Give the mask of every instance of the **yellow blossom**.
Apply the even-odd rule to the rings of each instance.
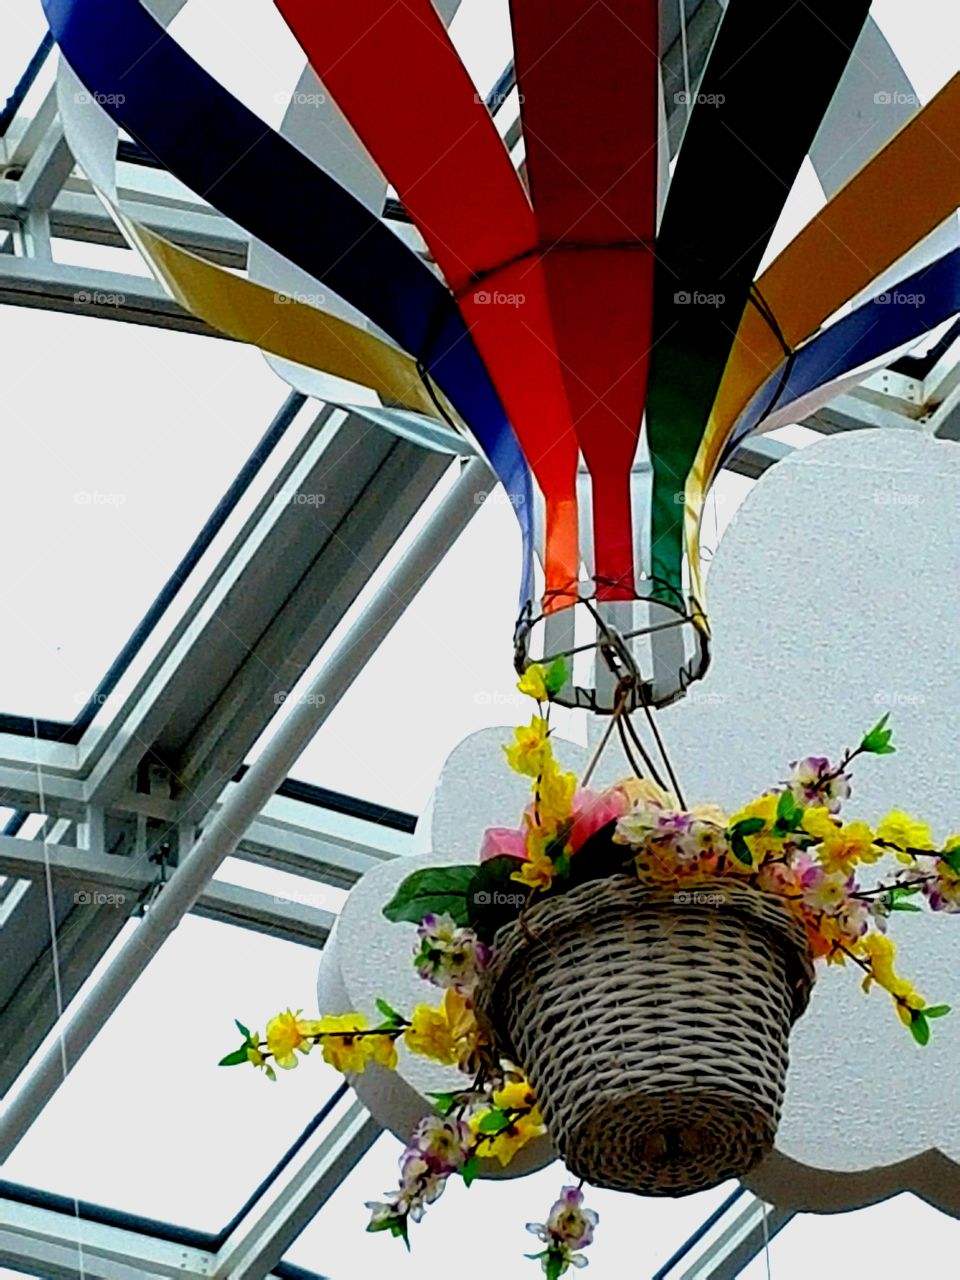
[[[366,1037],[350,1034],[367,1030],[367,1020],[362,1014],[348,1013],[343,1015],[327,1016],[314,1023],[315,1033],[323,1035],[320,1044],[324,1061],[341,1072],[362,1073],[370,1052]]]
[[[527,668],[517,685],[518,690],[522,693],[535,699],[539,702],[546,702],[549,697],[546,682],[547,671],[541,664],[534,663]]]
[[[297,1066],[296,1049],[305,1054],[309,1052],[312,1046],[308,1037],[314,1032],[317,1024],[299,1019],[300,1010],[295,1014],[289,1009],[269,1021],[266,1028],[266,1035],[268,1052],[273,1056],[277,1066],[283,1069],[292,1069]]]
[[[371,1035],[362,1039],[361,1044],[365,1055],[369,1060],[390,1070],[396,1069],[398,1062],[398,1057],[395,1037],[384,1035]],[[360,1071],[364,1070],[361,1065]]]
[[[826,871],[841,873],[848,877],[859,863],[875,863],[883,854],[883,850],[875,845],[872,831],[865,822],[851,822],[840,828],[835,828],[823,840],[817,851],[817,858]]]
[[[935,848],[929,826],[901,810],[893,810],[882,819],[877,829],[877,839],[895,846],[905,854],[900,860],[907,862],[911,861],[910,856],[905,852],[909,849],[930,850]]]
[[[255,1068],[262,1069],[270,1080],[276,1081],[276,1074],[273,1068],[267,1061],[260,1048],[260,1041],[259,1032],[255,1032],[250,1038],[246,1046],[246,1058]]]
[[[509,766],[517,773],[534,778],[538,777],[543,770],[546,760],[552,760],[552,750],[549,742],[547,721],[541,717],[533,716],[529,726],[518,727],[514,732],[514,742],[503,747]]]
[[[813,806],[804,811],[801,821],[801,826],[804,832],[818,840],[826,840],[834,836],[839,829],[837,823],[831,818],[828,808],[820,806]]]
[[[477,1155],[498,1159],[502,1166],[508,1165],[516,1153],[534,1139],[543,1135],[546,1129],[531,1088],[526,1082],[515,1082],[494,1093],[492,1100],[495,1108],[511,1114],[513,1118],[505,1122],[499,1131],[485,1133],[480,1126],[491,1111],[475,1113],[467,1123],[476,1141]]]
[[[536,853],[521,865],[521,869],[511,874],[510,879],[533,889],[549,890],[556,872],[555,863],[544,853]]]
[[[910,1026],[912,1019],[911,1011],[925,1008],[926,1001],[908,980],[898,977],[893,966],[896,951],[893,942],[881,933],[869,933],[860,941],[859,952],[870,964],[871,971],[865,978],[862,985],[864,990],[868,992],[874,980],[895,999],[898,1016],[905,1025]]]
[[[506,1082],[501,1089],[493,1093],[492,1099],[495,1107],[505,1110],[519,1110],[532,1111],[536,1109],[536,1098],[530,1083],[524,1080]]]
[[[561,824],[568,821],[572,814],[574,796],[577,784],[576,774],[569,772],[564,772],[559,769],[554,761],[550,759],[544,763],[537,790],[538,800],[537,809],[542,825],[551,822]]]
[[[761,818],[767,826],[772,826],[776,819],[778,799],[776,794],[761,796],[752,801],[730,818],[729,825],[733,827],[750,818]]]
[[[680,808],[678,800],[673,793],[662,788],[650,780],[631,777],[618,782],[617,787],[626,797],[632,810],[638,810],[653,807],[675,812]]]
[[[424,1005],[417,1006],[411,1017],[411,1026],[405,1031],[404,1038],[407,1047],[413,1052],[446,1065],[453,1065],[468,1059],[476,1047],[479,1031],[472,1007],[467,999],[451,987],[445,993],[443,1003],[437,1009]]]

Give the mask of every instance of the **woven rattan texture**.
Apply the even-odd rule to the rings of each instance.
[[[496,934],[494,962],[478,995],[478,1009],[493,1031],[500,1050],[523,1067],[536,1091],[549,1131],[570,1172],[594,1185],[647,1194],[676,1196],[698,1191],[745,1173],[772,1148],[783,1097],[790,1027],[809,999],[813,973],[803,929],[778,898],[725,879],[699,885],[679,903],[672,890],[651,888],[626,875],[590,882],[537,906]]]

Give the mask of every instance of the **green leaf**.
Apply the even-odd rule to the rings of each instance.
[[[548,694],[552,697],[556,696],[567,682],[568,676],[568,669],[564,657],[557,657],[551,663],[545,674],[545,684]]]
[[[447,867],[418,870],[405,879],[392,899],[383,910],[384,916],[392,922],[407,922],[418,923],[428,914],[448,914],[460,928],[468,924],[468,891],[477,869],[467,864]]]
[[[245,1040],[249,1041],[251,1037],[251,1034],[248,1028],[243,1025],[238,1019],[235,1019],[235,1024],[242,1035],[244,1036]]]
[[[567,1268],[567,1261],[563,1253],[558,1250],[548,1249],[544,1268],[546,1280],[560,1280]]]
[[[562,852],[554,861],[556,876],[562,879],[566,879],[569,874],[571,865],[569,856]]]
[[[912,1017],[910,1027],[911,1032],[917,1043],[923,1046],[928,1045],[930,1038],[930,1029],[927,1020],[922,1011],[916,1010],[911,1010]]]
[[[960,846],[942,855],[942,859],[955,873],[960,874]]]
[[[926,1018],[938,1018],[946,1016],[951,1012],[951,1007],[947,1005],[938,1005],[924,1008],[923,1012]]]
[[[402,1238],[409,1251],[409,1242],[406,1219],[399,1217],[371,1223],[365,1228],[367,1232],[375,1233],[385,1231],[389,1231],[394,1238]]]
[[[227,1055],[219,1062],[218,1066],[228,1066],[237,1065],[248,1062],[246,1046],[244,1046],[239,1049]]]
[[[790,829],[802,816],[804,811],[803,807],[799,805],[791,791],[785,789],[779,796],[776,814],[778,822],[789,824]]]
[[[464,1164],[461,1168],[460,1172],[466,1186],[469,1187],[478,1175],[479,1167],[479,1162],[476,1156],[471,1156]]]
[[[434,1101],[435,1108],[442,1117],[447,1117],[453,1109],[457,1106],[461,1099],[461,1094],[454,1092],[442,1092],[438,1093],[429,1093],[426,1095]]]
[[[891,902],[914,896],[920,891],[918,885],[896,885],[891,887],[889,894]]]
[[[483,942],[492,943],[498,929],[517,918],[527,898],[528,890],[521,884],[511,880],[512,874],[519,870],[521,864],[515,858],[502,854],[474,868],[467,894],[468,923]]]
[[[891,744],[892,730],[885,728],[890,715],[889,711],[881,719],[864,737],[860,745],[860,750],[867,753],[880,754],[890,754],[895,752],[895,748]]]
[[[920,912],[922,908],[914,904],[903,901],[895,900],[890,903],[890,911],[913,912]]]
[[[384,1000],[378,998],[375,1003],[377,1009],[385,1019],[385,1024],[390,1027],[397,1027],[405,1024],[405,1019]]]
[[[735,828],[731,833],[731,848],[734,855],[742,864],[753,867],[753,857],[739,828]]]
[[[731,830],[731,834],[738,833],[745,836],[754,834],[762,830],[765,826],[764,818],[756,817],[752,817],[743,820],[735,825]]]
[[[495,1133],[509,1126],[510,1118],[508,1113],[499,1109],[494,1109],[483,1116],[478,1123],[478,1130],[483,1133]]]

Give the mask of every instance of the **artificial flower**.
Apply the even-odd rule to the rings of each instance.
[[[414,953],[416,969],[421,978],[443,988],[454,987],[465,993],[471,991],[490,959],[490,951],[472,929],[458,927],[450,915],[427,914],[418,927],[419,943]]]
[[[912,1011],[924,1009],[926,1002],[909,981],[898,976],[894,970],[895,946],[889,938],[879,933],[871,933],[862,939],[859,950],[861,955],[870,964],[870,971],[862,983],[864,991],[869,991],[874,981],[894,998],[898,1015],[905,1025],[910,1026],[912,1019]]]
[[[493,1091],[492,1098],[495,1107],[505,1110],[519,1110],[535,1112],[539,1119],[539,1113],[536,1109],[536,1097],[531,1085],[523,1078],[504,1083],[502,1087]]]
[[[277,1077],[274,1070],[261,1051],[259,1033],[255,1031],[250,1037],[245,1047],[247,1060],[256,1068],[264,1071],[268,1079],[275,1082]]]
[[[467,998],[454,988],[448,988],[438,1009],[423,1005],[417,1006],[411,1017],[411,1024],[404,1033],[404,1040],[410,1051],[446,1065],[466,1063],[474,1056],[479,1038],[479,1032],[472,1006]]]
[[[776,820],[778,801],[778,793],[769,792],[756,798],[731,816],[729,820],[729,825],[731,829],[748,819],[759,818],[763,820],[766,826],[771,827]]]
[[[268,1052],[274,1059],[277,1066],[286,1070],[295,1068],[298,1063],[295,1050],[307,1055],[313,1045],[309,1037],[319,1029],[318,1023],[300,1020],[300,1010],[295,1014],[289,1010],[276,1016],[267,1023],[266,1034]]]
[[[321,1037],[319,1041],[324,1061],[341,1072],[362,1073],[368,1059],[374,1051],[367,1037],[354,1034],[368,1030],[367,1017],[358,1013],[347,1014],[326,1016],[312,1025],[314,1032]]]
[[[410,1148],[416,1151],[436,1173],[448,1174],[461,1168],[468,1158],[470,1149],[471,1135],[468,1125],[459,1119],[428,1115],[422,1119],[411,1137]]]
[[[407,1149],[402,1157],[400,1189],[395,1202],[398,1211],[416,1222],[421,1220],[426,1206],[440,1197],[446,1185],[446,1175],[438,1172],[430,1164],[419,1152]]]
[[[960,913],[960,872],[956,871],[945,858],[938,858],[935,865],[924,870],[922,889],[931,909],[938,912]],[[953,835],[947,840],[944,851],[948,854],[955,853],[960,847],[960,835]]]
[[[489,1111],[476,1111],[470,1117],[468,1124],[475,1141],[475,1149],[478,1155],[497,1159],[504,1168],[524,1146],[547,1132],[539,1109],[535,1107],[528,1112],[514,1115],[508,1111],[512,1118],[504,1121],[502,1127],[492,1130],[486,1130],[482,1127],[487,1117],[496,1113]]]
[[[572,804],[572,822],[568,839],[568,845],[571,853],[577,852],[587,840],[599,831],[615,822],[626,814],[629,803],[626,794],[617,786],[604,792],[594,792],[587,789],[576,789]]]
[[[876,839],[894,846],[900,851],[900,861],[911,861],[908,850],[933,850],[935,847],[929,826],[901,810],[892,810],[881,821],[877,828]]]
[[[631,777],[620,781],[615,788],[623,793],[631,810],[646,809],[650,808],[671,811],[679,810],[679,803],[675,795],[649,779]]]
[[[845,773],[836,771],[827,758],[810,756],[792,763],[789,787],[797,802],[805,806],[823,806],[831,813],[836,813],[840,810],[842,802],[850,796],[850,781]]]
[[[556,867],[552,859],[543,852],[537,851],[522,864],[521,868],[510,875],[510,879],[524,885],[528,888],[536,890],[545,890],[549,889],[556,874]]]
[[[575,773],[561,771],[551,758],[544,761],[543,771],[538,779],[536,791],[536,809],[541,823],[545,825],[552,824],[559,825],[568,822],[572,814],[577,781]]]
[[[522,828],[508,828],[492,827],[484,832],[480,853],[480,861],[485,862],[500,856],[509,856],[523,860],[526,856],[526,830]]]
[[[533,698],[539,702],[546,702],[549,698],[549,692],[547,688],[547,670],[540,664],[534,663],[527,668],[517,685],[518,690],[522,693]]]
[[[834,835],[838,829],[838,824],[831,816],[828,809],[824,806],[814,806],[806,809],[801,819],[801,827],[804,832],[817,840],[823,841]]]
[[[827,871],[841,873],[848,877],[859,863],[873,863],[883,856],[883,850],[875,845],[872,829],[865,823],[857,821],[834,829],[824,837],[817,850],[817,858]]]
[[[583,1193],[578,1187],[563,1187],[560,1197],[553,1207],[546,1223],[527,1223],[527,1229],[546,1245],[547,1249],[539,1255],[529,1255],[540,1261],[544,1272],[551,1280],[564,1274],[570,1266],[579,1269],[588,1263],[580,1251],[592,1243],[598,1216],[595,1212],[583,1208]]]
[[[541,774],[546,760],[553,757],[548,735],[548,725],[546,720],[538,716],[533,716],[529,725],[518,727],[514,732],[514,742],[503,747],[509,766],[516,772],[524,776],[536,778]]]

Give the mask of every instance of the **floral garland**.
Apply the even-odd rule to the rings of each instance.
[[[418,924],[413,963],[422,980],[444,991],[439,1005],[419,1004],[407,1018],[379,999],[376,1026],[358,1011],[307,1021],[289,1009],[267,1022],[265,1038],[236,1022],[244,1041],[220,1065],[251,1064],[275,1081],[275,1066],[288,1071],[318,1044],[325,1062],[348,1074],[361,1074],[369,1063],[395,1070],[401,1042],[407,1051],[460,1069],[471,1081],[463,1090],[432,1096],[435,1112],[421,1119],[402,1155],[400,1185],[382,1201],[370,1202],[369,1232],[387,1231],[409,1243],[408,1222],[419,1222],[454,1173],[470,1186],[484,1157],[507,1165],[530,1141],[547,1133],[534,1092],[517,1065],[496,1056],[475,1016],[474,993],[492,958],[495,932],[537,902],[586,882],[632,871],[643,883],[685,891],[728,877],[780,896],[804,927],[812,955],[833,965],[851,962],[863,971],[862,988],[883,988],[920,1046],[929,1043],[931,1021],[950,1013],[947,1005],[932,1005],[894,968],[895,948],[886,931],[891,913],[922,908],[960,914],[960,833],[937,846],[926,823],[895,809],[875,827],[838,816],[851,791],[850,766],[858,756],[893,753],[887,715],[835,764],[817,755],[795,761],[787,779],[730,816],[711,803],[685,808],[675,794],[647,778],[629,777],[599,792],[578,785],[576,776],[559,768],[551,743],[550,702],[567,677],[563,662],[529,668],[517,687],[538,702],[538,711],[504,749],[509,767],[530,780],[532,796],[518,827],[486,830],[479,865],[426,869],[408,876],[384,911],[387,919]],[[587,1263],[582,1250],[592,1242],[597,1215],[584,1207],[582,1186],[565,1186],[544,1223],[527,1224],[545,1247],[534,1255],[549,1280]],[[890,855],[901,864],[896,873],[866,888],[859,871]]]

